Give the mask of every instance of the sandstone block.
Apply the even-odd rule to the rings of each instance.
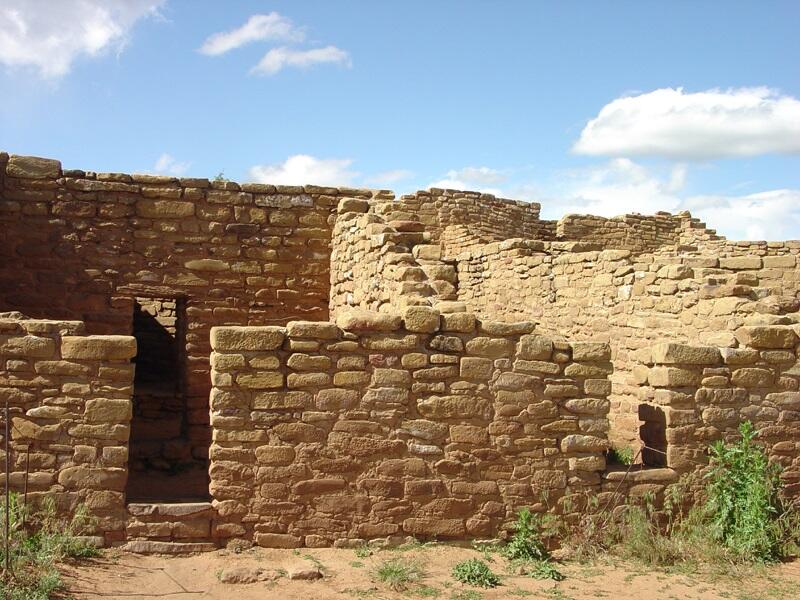
[[[490,381],[494,369],[493,361],[489,358],[469,357],[462,357],[460,360],[460,377],[466,379],[477,381]]]
[[[510,323],[497,321],[481,321],[479,331],[490,336],[511,336],[529,334],[534,330],[535,326],[534,322],[527,321]]]
[[[422,333],[431,333],[439,330],[440,324],[440,315],[439,311],[433,308],[425,306],[410,306],[404,311],[403,319],[405,327],[408,331]]]
[[[514,343],[511,339],[482,337],[476,337],[466,342],[466,350],[468,354],[491,358],[496,358],[512,356],[514,351]]]
[[[30,335],[25,336],[11,337],[5,338],[0,335],[0,353],[8,356],[38,358],[50,358],[54,357],[56,348],[55,340],[51,338],[41,337]]]
[[[6,174],[12,177],[30,179],[55,179],[61,177],[61,163],[56,160],[30,156],[11,155],[6,165]]]
[[[323,355],[313,356],[301,353],[297,353],[290,355],[287,361],[287,366],[292,369],[303,371],[323,371],[329,369],[331,365],[331,359],[328,357]]]
[[[334,340],[339,338],[339,329],[335,323],[327,322],[305,321],[290,321],[286,327],[289,337],[294,338],[309,338],[327,340]]]
[[[537,361],[545,361],[551,358],[553,350],[553,343],[551,339],[540,335],[526,335],[521,337],[517,349],[517,357],[521,359]]]
[[[239,352],[246,351],[266,351],[280,348],[285,338],[285,329],[281,327],[269,326],[249,326],[245,327],[227,326],[225,327],[212,327],[210,337],[211,345],[214,350]]]
[[[254,533],[254,541],[258,546],[268,548],[285,548],[287,549],[300,547],[302,543],[302,539],[297,536],[287,534],[271,533]]]
[[[258,371],[250,373],[242,373],[236,376],[236,383],[241,387],[251,389],[262,389],[279,388],[284,385],[284,375],[279,371]]]
[[[400,328],[402,323],[402,317],[397,314],[383,313],[361,310],[350,310],[338,314],[336,320],[336,325],[343,330],[352,331],[394,331]]]
[[[403,529],[405,533],[412,535],[428,538],[432,537],[439,538],[461,538],[466,534],[466,530],[464,521],[460,519],[415,518],[408,518],[403,521]]]
[[[488,401],[482,398],[466,396],[432,396],[418,400],[417,405],[419,414],[429,419],[468,418],[474,417],[488,419],[491,415],[491,408]]]
[[[717,348],[710,347],[692,346],[683,344],[671,343],[662,343],[654,346],[651,350],[652,361],[657,364],[687,364],[710,365],[721,363],[721,355]]]
[[[740,257],[719,258],[720,268],[734,270],[749,270],[760,269],[762,265],[762,261],[760,257],[756,256],[744,256]]]
[[[600,452],[608,449],[608,440],[594,436],[574,434],[565,436],[561,442],[561,449],[563,453],[584,452]]]
[[[88,423],[126,423],[132,419],[132,403],[130,400],[112,399],[90,399],[86,401],[84,416],[84,420]]]
[[[743,344],[755,348],[793,348],[798,342],[798,336],[790,326],[774,325],[772,326],[744,326],[737,329],[734,333],[738,341]]]
[[[197,259],[185,262],[184,265],[187,269],[201,271],[220,272],[229,270],[230,266],[227,262],[216,259]]]
[[[62,468],[58,475],[58,479],[59,483],[69,490],[82,489],[95,489],[100,490],[123,491],[127,480],[127,470],[118,468],[92,468],[84,466]]]
[[[195,210],[195,205],[193,202],[174,200],[140,199],[136,205],[136,212],[139,217],[158,219],[183,218],[194,216]]]
[[[570,345],[572,349],[572,358],[576,361],[605,361],[610,360],[611,356],[610,344],[603,342],[571,342]]]
[[[442,331],[449,332],[454,332],[469,333],[475,330],[476,322],[476,318],[473,313],[461,312],[456,312],[448,313],[441,309],[441,302],[436,306],[439,307],[442,313]]]
[[[765,387],[771,386],[774,381],[774,376],[771,370],[759,368],[741,368],[733,371],[731,378],[732,383],[737,386],[748,388]]]
[[[137,347],[135,338],[131,336],[111,335],[93,335],[91,336],[64,336],[61,341],[61,352],[62,358],[84,360],[121,360],[133,358],[136,354]]]
[[[649,372],[648,378],[650,385],[661,387],[690,387],[699,386],[702,379],[702,373],[694,370],[675,367],[652,367]]]

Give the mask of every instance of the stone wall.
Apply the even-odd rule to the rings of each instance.
[[[27,320],[0,316],[0,408],[8,401],[11,413],[11,488],[21,493],[27,484],[29,502],[34,503],[46,497],[52,499],[62,514],[73,513],[79,505],[85,505],[95,519],[94,530],[107,543],[123,539],[125,523],[124,495],[127,477],[128,447],[132,402],[133,366],[130,361],[136,352],[135,338],[127,336],[86,336],[83,324],[75,321]],[[0,450],[3,446],[3,428],[0,426]]]
[[[173,299],[185,307],[180,368],[187,423],[184,429],[192,458],[206,461],[209,438],[208,415],[210,328],[214,325],[283,323],[296,318],[325,319],[328,315],[330,244],[335,208],[342,195],[370,197],[371,191],[301,186],[278,186],[147,175],[133,175],[63,170],[59,161],[0,153],[0,171],[4,172],[0,192],[0,310],[18,310],[31,317],[83,320],[90,333],[132,334],[136,298]]]
[[[721,257],[714,256],[705,248],[670,249],[635,255],[630,250],[605,249],[584,243],[508,240],[467,251],[457,257],[459,300],[481,316],[507,320],[530,319],[539,322],[541,332],[566,335],[574,339],[598,339],[610,342],[614,366],[613,381],[611,439],[615,444],[635,446],[638,439],[638,388],[641,382],[631,375],[638,360],[636,353],[660,341],[734,345],[733,330],[754,318],[769,319],[771,315],[791,315],[800,309],[800,270],[797,263],[800,242],[756,246],[763,254],[737,255],[741,244],[713,242]]]
[[[651,252],[666,246],[674,246],[678,244],[694,244],[700,242],[719,239],[715,231],[707,229],[704,224],[686,212],[675,215],[664,212],[659,212],[653,215],[628,214],[612,218],[574,214],[566,215],[557,222],[556,239],[562,241],[578,241],[586,243],[598,244],[602,249],[616,249],[629,250],[634,253]]]
[[[338,323],[290,322],[287,327],[221,327],[212,329],[212,404],[211,493],[223,523],[218,524],[219,536],[247,536],[261,545],[285,547],[354,544],[366,538],[409,535],[425,538],[477,538],[491,536],[510,524],[520,506],[569,513],[570,497],[599,490],[606,445],[609,350],[603,343],[555,341],[532,333],[531,323],[478,322],[471,313],[442,314],[427,307],[410,307],[403,316],[358,311],[341,314]]]
[[[539,218],[540,207],[538,203],[495,198],[492,194],[432,188],[427,191],[421,191],[401,197],[398,202],[405,211],[417,215],[434,242],[441,243],[444,256],[452,257],[468,249],[488,243],[515,237],[522,237],[530,239],[553,239],[555,235],[556,221],[544,221]]]
[[[669,467],[680,473],[688,473],[707,463],[707,448],[712,442],[722,439],[729,441],[736,438],[738,425],[747,418],[756,426],[759,443],[765,444],[770,459],[783,467],[782,478],[790,495],[800,495],[800,365],[798,358],[800,325],[742,326],[734,332],[739,347],[692,346],[672,343],[659,344],[651,349],[649,360],[639,370],[641,380],[640,396],[643,401],[639,408],[642,425],[642,437],[653,450],[646,450],[648,462]]]

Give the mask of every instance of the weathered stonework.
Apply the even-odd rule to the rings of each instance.
[[[601,217],[570,214],[555,222],[539,219],[539,206],[472,192],[432,189],[395,199],[390,191],[255,184],[62,170],[58,161],[0,154],[0,311],[13,311],[0,318],[0,401],[8,399],[13,419],[11,488],[52,495],[65,513],[84,503],[97,518],[96,532],[104,542],[137,551],[173,552],[211,549],[235,537],[271,547],[350,545],[377,538],[484,538],[502,535],[522,505],[575,520],[589,497],[616,503],[662,491],[680,476],[704,469],[710,442],[734,437],[740,421],[752,420],[773,461],[781,464],[788,494],[800,494],[800,242],[730,242],[687,213]],[[630,446],[643,466],[627,476],[605,461],[609,446]]]

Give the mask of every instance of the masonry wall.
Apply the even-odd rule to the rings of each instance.
[[[650,356],[640,372],[642,377],[640,416],[642,420],[642,439],[648,442],[651,463],[667,466],[679,473],[689,473],[708,462],[707,449],[712,442],[722,439],[729,441],[736,438],[738,425],[745,419],[753,423],[758,433],[757,441],[765,446],[771,460],[783,466],[782,477],[789,495],[800,494],[800,365],[798,358],[800,324],[742,326],[735,331],[738,347],[694,346],[670,343],[659,344],[651,349]]]
[[[599,489],[606,445],[609,348],[603,343],[555,341],[532,333],[531,323],[478,322],[468,313],[441,314],[427,307],[410,307],[404,317],[359,311],[342,314],[337,323],[290,322],[287,327],[221,327],[213,330],[211,489],[216,509],[225,522],[218,525],[218,536],[247,536],[260,545],[286,547],[354,544],[368,538],[409,535],[425,538],[471,538],[491,536],[510,524],[520,506],[565,513],[580,506],[567,500]]]
[[[418,216],[433,241],[441,244],[444,256],[452,257],[465,250],[485,244],[514,237],[533,239],[554,239],[556,226],[555,221],[544,221],[539,218],[540,203],[518,201],[495,198],[492,194],[433,188],[427,191],[421,191],[401,197],[398,202],[405,210]]]
[[[0,407],[8,401],[11,414],[11,489],[21,493],[27,484],[29,502],[36,503],[46,498],[53,499],[60,514],[70,515],[83,504],[94,519],[93,531],[107,544],[124,538],[125,516],[124,492],[127,478],[128,448],[132,402],[133,366],[130,361],[137,351],[133,337],[85,335],[84,324],[74,321],[22,320],[15,318],[0,317]],[[3,430],[0,426],[0,448],[4,445]],[[4,452],[0,450],[0,459],[5,460]]]
[[[0,153],[0,170],[3,174],[0,192],[0,310],[18,310],[31,317],[82,320],[91,334],[132,334],[135,297],[177,299],[185,307],[182,371],[183,393],[187,409],[185,428],[193,458],[204,461],[208,449],[209,335],[212,325],[284,323],[291,319],[325,319],[328,315],[330,244],[335,208],[341,195],[369,196],[372,192],[307,186],[276,186],[166,177],[62,170],[59,161]]]
[[[509,320],[530,319],[537,321],[542,332],[561,333],[576,339],[594,338],[610,342],[614,366],[610,437],[615,444],[635,446],[638,439],[639,381],[632,371],[638,360],[637,353],[660,341],[671,341],[735,346],[732,331],[757,314],[768,321],[773,315],[792,314],[800,309],[800,271],[797,264],[798,242],[752,244],[713,242],[715,255],[707,248],[665,249],[655,253],[635,255],[628,250],[602,250],[595,244],[509,240],[465,252],[457,257],[459,299],[480,315]]]

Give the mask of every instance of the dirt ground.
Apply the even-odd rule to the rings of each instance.
[[[568,563],[558,565],[566,579],[560,582],[536,580],[527,576],[510,573],[508,563],[496,554],[491,555],[490,568],[501,577],[501,586],[488,590],[461,585],[452,578],[451,571],[457,562],[470,558],[487,558],[475,549],[436,545],[414,547],[403,550],[380,550],[366,556],[353,550],[329,549],[273,550],[256,548],[238,554],[227,550],[181,557],[146,556],[107,551],[101,557],[73,565],[65,565],[63,570],[69,593],[77,600],[95,600],[99,598],[193,600],[197,599],[242,600],[304,600],[354,598],[383,599],[408,598],[440,598],[444,600],[485,600],[528,597],[561,600],[634,598],[648,600],[759,600],[800,599],[800,561],[750,570],[731,576],[651,570],[607,558],[590,564]],[[376,577],[375,570],[385,561],[399,557],[417,561],[425,571],[425,578],[401,591],[393,591]],[[253,573],[259,570],[265,580],[248,584],[222,583],[232,573]],[[289,579],[289,575],[297,571],[319,568],[324,577],[314,581]]]

